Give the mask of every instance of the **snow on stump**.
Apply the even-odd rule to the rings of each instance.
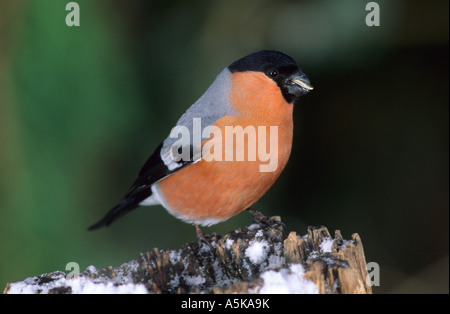
[[[291,231],[286,237],[284,226],[279,217],[272,217],[268,223],[255,223],[243,229],[239,229],[222,236],[216,234],[206,235],[214,250],[204,243],[200,242],[186,243],[180,250],[160,250],[156,248],[118,267],[110,267],[98,270],[92,265],[77,276],[68,279],[64,272],[56,272],[28,278],[21,282],[7,284],[4,293],[78,294],[95,293],[212,293],[218,294],[231,293],[253,293],[257,294],[276,293],[365,294],[373,292],[366,282],[367,273],[362,241],[356,233],[351,240],[343,240],[340,231],[336,231],[333,239],[325,227],[309,227],[306,235],[300,236]]]

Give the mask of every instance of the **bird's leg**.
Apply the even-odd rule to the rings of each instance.
[[[253,221],[256,223],[262,223],[268,225],[272,224],[271,223],[271,219],[262,214],[261,212],[253,208],[248,208],[247,211],[251,213],[253,217]]]
[[[215,252],[215,250],[212,245],[206,238],[203,232],[197,224],[194,224],[195,228],[196,228],[196,232],[197,238],[199,241],[203,242],[208,245],[212,252]]]
[[[253,221],[256,223],[260,223],[264,224],[268,226],[272,226],[275,224],[279,224],[281,223],[284,227],[284,223],[283,223],[280,221],[273,220],[272,218],[268,217],[267,217],[259,211],[253,208],[248,208],[247,211],[251,213],[253,216]]]

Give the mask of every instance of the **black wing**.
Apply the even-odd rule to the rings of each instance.
[[[138,177],[129,190],[121,202],[106,214],[105,217],[95,224],[88,228],[88,230],[94,230],[104,226],[110,225],[111,223],[127,213],[138,207],[141,202],[152,195],[151,186],[155,183],[173,173],[181,169],[192,162],[192,160],[185,161],[183,160],[178,161],[175,169],[169,170],[169,169],[161,158],[161,150],[163,146],[162,142],[155,150],[154,152],[146,162],[140,172]]]

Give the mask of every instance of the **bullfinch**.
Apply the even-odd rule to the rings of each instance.
[[[253,53],[238,60],[222,70],[208,89],[180,118],[168,137],[159,145],[144,165],[135,181],[122,200],[98,222],[88,229],[92,230],[109,225],[115,220],[139,206],[162,205],[169,213],[182,220],[195,225],[199,239],[202,235],[198,225],[207,226],[221,222],[247,209],[256,214],[251,206],[266,193],[278,178],[288,161],[291,151],[293,136],[293,104],[300,97],[313,89],[308,78],[297,65],[293,58],[281,52],[265,50]]]

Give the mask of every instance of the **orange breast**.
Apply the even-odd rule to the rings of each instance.
[[[239,213],[252,205],[273,185],[288,161],[292,144],[293,124],[292,117],[293,105],[286,103],[276,83],[266,77],[263,73],[254,72],[232,74],[231,102],[238,115],[234,116],[226,116],[216,121],[215,126],[219,128],[222,137],[214,136],[211,140],[222,148],[222,161],[214,160],[210,161],[203,159],[182,169],[158,183],[158,187],[169,211],[179,218],[192,222],[207,225],[225,220]],[[259,160],[258,146],[266,144],[266,151],[270,152],[270,143],[274,138],[269,136],[270,126],[278,128],[277,144],[275,154],[272,145],[272,152],[277,159],[276,168],[269,172],[261,172],[261,165],[266,165],[270,162]],[[230,128],[236,126],[253,128],[255,132],[249,132],[244,136],[244,140],[239,144],[234,134],[229,132]],[[256,142],[256,161],[248,161],[248,149]],[[236,161],[236,151],[245,151],[244,161]],[[266,128],[266,137],[261,142],[261,127]],[[230,138],[233,138],[232,152],[227,148],[226,143],[230,143]],[[210,157],[208,151],[204,157]],[[234,161],[226,161],[227,158]]]

